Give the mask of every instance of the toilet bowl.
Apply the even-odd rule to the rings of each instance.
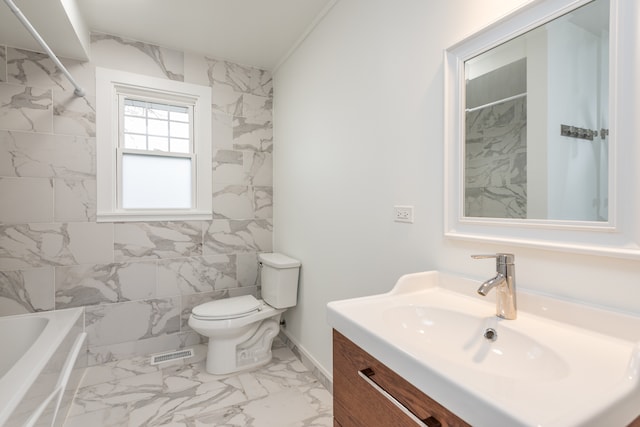
[[[261,366],[269,362],[272,357],[271,347],[274,339],[279,332],[281,315],[287,308],[297,305],[297,290],[300,262],[279,253],[259,254],[263,299],[258,299],[250,295],[235,297],[212,301],[194,307],[188,321],[189,326],[200,334],[209,338],[206,366],[207,372],[214,374],[226,374]]]

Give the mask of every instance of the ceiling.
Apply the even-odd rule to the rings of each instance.
[[[110,34],[171,48],[199,53],[214,57],[264,69],[274,69],[308,33],[337,0],[45,0],[12,0],[33,25],[58,56],[87,60],[90,55],[89,32],[94,31]],[[43,51],[10,10],[4,1],[0,1],[0,43],[14,47]]]

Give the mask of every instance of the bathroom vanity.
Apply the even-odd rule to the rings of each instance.
[[[365,427],[379,425],[400,427],[422,425],[430,427],[445,427],[470,426],[468,424],[428,396],[338,332],[333,330],[334,425],[342,427],[357,426]]]
[[[327,320],[333,330],[334,425],[344,427],[377,426],[458,426],[563,427],[640,426],[640,317],[555,299],[522,291],[518,292],[518,319],[509,320],[496,317],[495,295],[480,296],[475,292],[481,281],[435,271],[403,275],[389,293],[328,303]]]

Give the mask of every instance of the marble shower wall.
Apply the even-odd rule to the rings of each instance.
[[[476,217],[515,218],[527,218],[527,182],[526,97],[517,99],[482,108],[466,113],[465,170],[465,216]]]
[[[90,364],[172,349],[198,342],[202,339],[185,324],[192,306],[209,300],[258,292],[257,252],[272,251],[272,84],[269,72],[187,52],[183,52],[103,34],[93,34],[90,63],[61,59],[88,94],[83,98],[74,97],[73,88],[46,55],[0,45],[0,316],[85,306]],[[214,216],[211,221],[96,223],[95,66],[211,86],[213,103],[212,138],[213,195]]]

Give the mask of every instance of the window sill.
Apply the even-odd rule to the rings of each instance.
[[[144,222],[167,221],[179,221],[212,220],[212,213],[204,211],[157,211],[137,211],[115,212],[98,212],[96,221],[99,223],[112,222]]]

